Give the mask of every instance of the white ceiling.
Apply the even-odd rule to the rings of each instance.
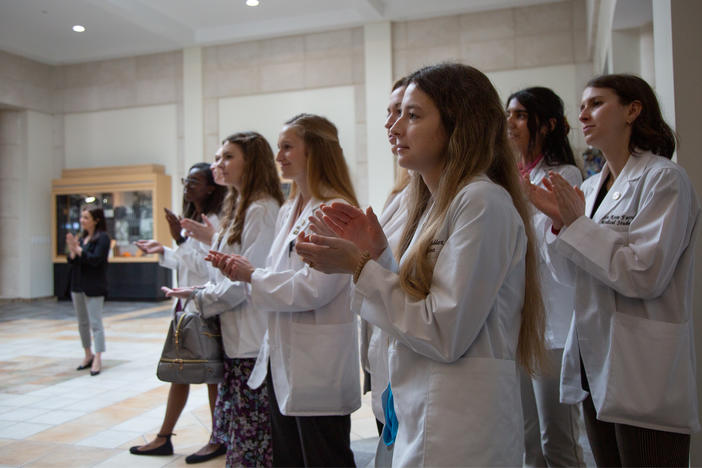
[[[349,27],[382,21],[400,21],[552,2],[557,0],[260,0],[261,6],[253,8],[245,6],[245,0],[0,0],[0,49],[49,64],[72,63],[180,49],[186,47],[226,43]],[[87,29],[85,33],[75,33],[70,28],[75,24],[83,24]]]

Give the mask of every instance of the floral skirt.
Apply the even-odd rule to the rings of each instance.
[[[224,380],[220,384],[214,414],[214,428],[211,443],[221,443],[227,446],[226,467],[243,466],[247,467],[272,466],[272,440],[267,387],[265,383],[255,390],[248,387],[246,383],[256,362],[254,358],[229,359],[224,357]]]

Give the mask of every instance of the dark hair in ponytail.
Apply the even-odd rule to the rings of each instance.
[[[509,96],[507,105],[515,98],[526,110],[528,115],[527,124],[529,132],[529,151],[532,151],[538,134],[542,127],[546,127],[547,131],[542,144],[542,152],[545,163],[549,166],[554,166],[567,164],[575,165],[574,155],[567,137],[570,127],[564,114],[564,107],[562,99],[549,88],[541,87],[531,87],[516,92]],[[550,127],[553,120],[553,128]]]

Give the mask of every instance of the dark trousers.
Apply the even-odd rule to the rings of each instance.
[[[350,446],[350,436],[351,420],[350,415],[338,416],[314,416],[306,417],[286,416],[281,413],[275,395],[274,387],[269,366],[267,378],[272,427],[273,455],[273,467],[355,467],[354,456]]]
[[[364,369],[363,372],[364,379],[363,380],[363,395],[371,391],[371,374]],[[376,419],[376,423],[378,431],[379,436],[382,436],[382,433],[384,425],[381,421]]]
[[[598,419],[592,398],[589,394],[583,402],[583,412],[586,431],[597,467],[689,467],[690,435],[656,430],[623,424],[605,422]],[[589,385],[581,362],[582,385],[584,390],[589,392]]]

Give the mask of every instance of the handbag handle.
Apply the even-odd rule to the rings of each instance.
[[[185,312],[185,310],[188,304],[193,300],[194,300],[198,290],[204,289],[206,287],[202,286],[196,286],[185,301],[182,306],[182,311]],[[176,320],[176,316],[177,312],[174,307],[173,320],[174,323]],[[174,327],[174,331],[175,333],[175,329]]]
[[[180,304],[180,300],[178,297],[172,309],[172,317],[171,324],[173,331],[174,335],[177,330],[177,319],[178,305]]]

